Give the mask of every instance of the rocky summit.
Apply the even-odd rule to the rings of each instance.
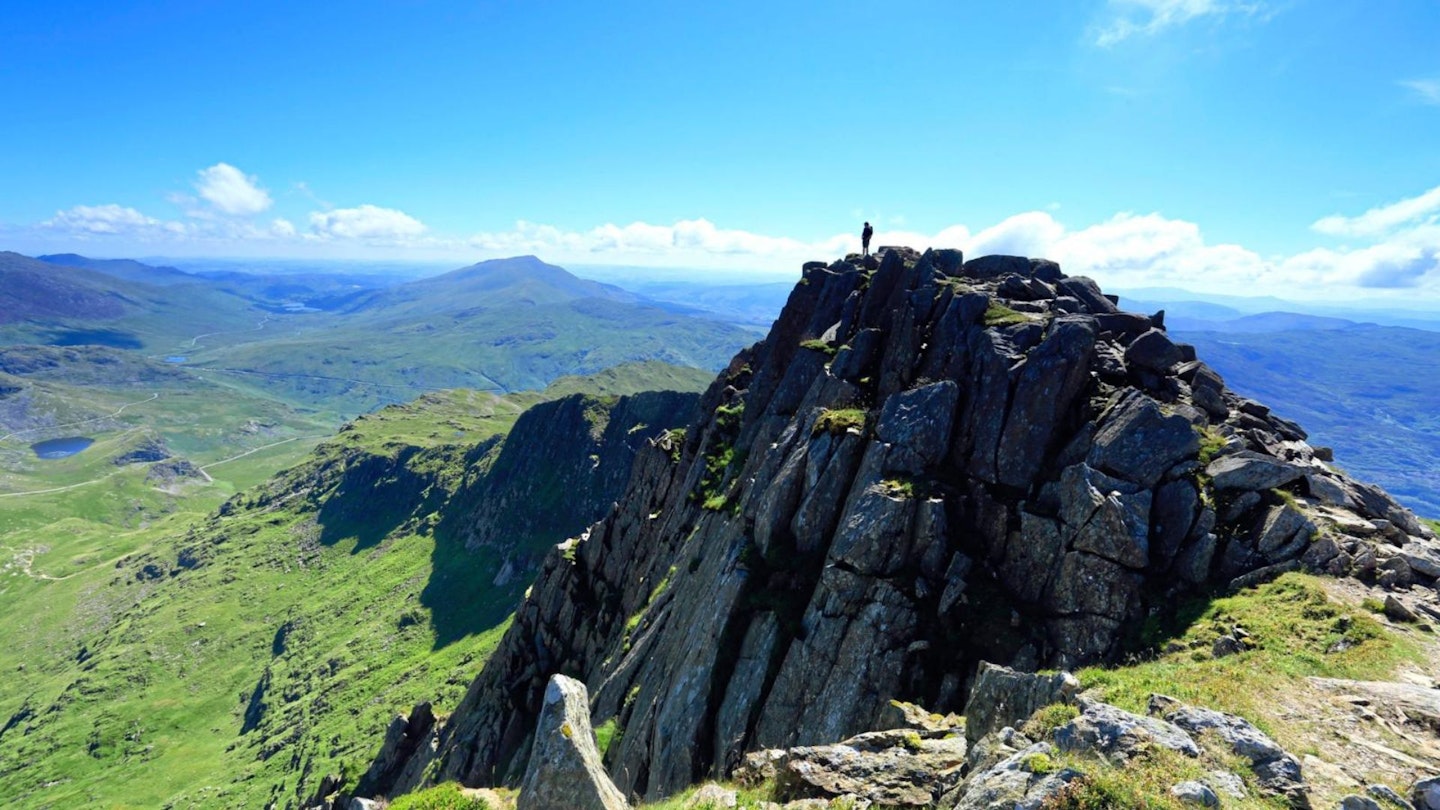
[[[1163,315],[1125,313],[1088,278],[1066,276],[1054,262],[1004,255],[964,261],[960,251],[883,248],[879,257],[808,264],[767,338],[738,355],[702,399],[688,429],[667,434],[639,454],[627,490],[606,518],[550,553],[503,641],[450,718],[395,735],[362,786],[390,796],[436,780],[472,785],[518,784],[524,775],[552,675],[568,675],[589,686],[591,721],[620,728],[603,763],[621,793],[653,800],[709,777],[729,778],[751,752],[828,744],[883,727],[893,701],[910,701],[942,716],[966,707],[982,660],[1029,671],[1113,660],[1135,646],[1142,620],[1162,618],[1185,596],[1250,585],[1299,568],[1357,577],[1385,588],[1433,583],[1440,574],[1440,550],[1431,531],[1381,490],[1347,478],[1296,425],[1228,389],[1219,375],[1166,333]],[[1070,738],[1145,725],[1087,706]],[[1179,730],[1231,722],[1168,706],[1156,713]],[[995,780],[1029,779],[999,757]]]

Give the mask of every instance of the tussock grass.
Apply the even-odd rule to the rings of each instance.
[[[1388,632],[1363,609],[1339,605],[1330,599],[1316,577],[1292,572],[1262,586],[1206,603],[1196,602],[1180,608],[1179,627],[1166,652],[1152,659],[1123,666],[1086,668],[1077,674],[1085,688],[1096,690],[1104,700],[1143,714],[1150,695],[1159,692],[1187,702],[1243,716],[1273,735],[1265,720],[1277,697],[1292,690],[1308,676],[1361,679],[1384,678],[1403,662],[1422,659],[1414,643]],[[1237,625],[1246,631],[1253,646],[1246,652],[1217,659],[1210,655],[1211,643],[1221,635],[1231,633]]]

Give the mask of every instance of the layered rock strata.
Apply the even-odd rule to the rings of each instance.
[[[616,720],[625,731],[604,762],[622,792],[652,799],[735,769],[746,751],[826,743],[872,729],[893,699],[912,701],[944,714],[964,704],[968,677],[983,658],[1029,669],[1108,660],[1124,650],[1144,618],[1165,612],[1186,594],[1248,584],[1299,566],[1404,586],[1433,586],[1440,564],[1432,533],[1383,492],[1338,473],[1300,427],[1227,389],[1220,376],[1166,334],[1162,317],[1124,312],[1089,279],[1065,276],[1054,262],[996,255],[964,262],[959,251],[888,249],[879,262],[810,263],[766,340],[739,354],[703,398],[684,439],[640,454],[626,493],[607,517],[549,556],[507,635],[454,714],[400,769],[391,794],[435,778],[485,785],[520,779],[549,676],[564,673],[588,684],[594,721]]]

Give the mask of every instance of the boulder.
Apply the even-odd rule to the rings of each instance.
[[[1412,786],[1410,801],[1417,810],[1440,810],[1440,775],[1419,780]]]
[[[963,784],[943,796],[936,806],[944,810],[994,810],[998,808],[1038,808],[1072,781],[1082,776],[1081,772],[1068,768],[1057,768],[1054,761],[1055,748],[1041,741],[1017,752],[987,769],[971,775]]]
[[[828,799],[849,796],[887,807],[929,807],[939,795],[959,782],[966,760],[967,744],[961,735],[899,729],[861,734],[834,745],[797,747],[782,751],[773,749],[749,754],[734,776],[744,784],[756,784],[767,779],[774,781],[777,795],[784,800],[815,798]]]
[[[1169,793],[1184,804],[1202,807],[1217,807],[1221,804],[1219,798],[1213,789],[1204,783],[1192,780],[1178,783],[1170,789]]]
[[[1037,710],[1052,704],[1072,701],[1079,690],[1079,681],[1069,673],[1041,675],[1022,672],[981,661],[964,713],[966,720],[965,737],[971,744],[989,733],[1007,726],[1020,727]]]
[[[583,683],[559,674],[551,677],[545,692],[528,765],[516,803],[516,810],[552,810],[563,807],[578,810],[628,810],[629,805],[603,768],[589,717],[588,691]]]
[[[686,810],[719,810],[723,808],[733,808],[737,807],[738,797],[736,791],[727,789],[712,783],[703,786],[694,793],[687,801],[685,805]]]
[[[1182,361],[1182,355],[1180,350],[1163,330],[1152,328],[1137,337],[1126,349],[1124,355],[1127,366],[1162,373],[1167,373]]]
[[[1190,422],[1181,415],[1166,415],[1155,400],[1137,391],[1126,392],[1105,417],[1094,438],[1087,461],[1092,466],[1147,488],[1154,486],[1168,469],[1181,460],[1198,452],[1199,440]]]
[[[1236,754],[1249,761],[1261,787],[1267,792],[1285,798],[1295,808],[1309,808],[1308,788],[1303,779],[1300,762],[1257,728],[1242,718],[1212,710],[1188,706],[1166,696],[1152,695],[1149,708],[1152,715],[1163,715],[1164,719],[1195,735],[1206,733],[1214,734]]]
[[[1351,794],[1343,797],[1339,804],[1339,810],[1382,810],[1381,805],[1370,797]]]
[[[1053,731],[1054,742],[1061,750],[1093,752],[1109,759],[1124,759],[1149,746],[1156,745],[1193,757],[1199,756],[1199,750],[1191,736],[1176,725],[1155,718],[1139,716],[1107,704],[1082,698],[1080,702],[1082,709],[1081,714]]]
[[[1205,470],[1217,490],[1231,489],[1249,491],[1261,491],[1283,486],[1293,482],[1304,476],[1304,469],[1252,451],[1241,451],[1212,461]]]

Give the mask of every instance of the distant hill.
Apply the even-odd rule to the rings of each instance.
[[[38,260],[52,264],[87,269],[123,280],[160,286],[179,284],[199,283],[201,279],[173,267],[156,267],[129,259],[95,259],[71,253],[38,256]]]
[[[11,252],[2,252],[0,256],[0,324],[29,320],[70,318],[89,320],[103,320],[116,318],[142,307],[141,291],[110,276],[88,270],[52,264]]]
[[[1440,377],[1434,373],[1440,353],[1440,333],[1414,329],[1366,325],[1340,329],[1310,329],[1268,332],[1212,331],[1172,331],[1173,338],[1196,345],[1199,356],[1216,369],[1236,391],[1268,404],[1277,414],[1306,426],[1313,443],[1335,447],[1336,463],[1353,473],[1374,480],[1421,515],[1440,516]]]

